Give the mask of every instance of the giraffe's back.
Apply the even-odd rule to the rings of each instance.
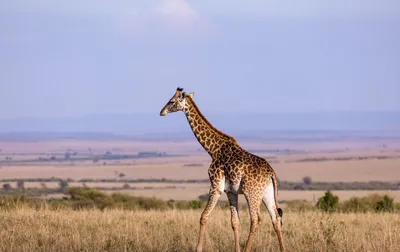
[[[242,148],[238,145],[228,147],[224,152],[225,157],[224,159],[224,172],[225,176],[224,187],[224,191],[231,191],[235,193],[242,193],[253,190],[257,188],[261,189],[266,187],[271,181],[271,176],[276,177],[273,169],[265,159],[250,153]]]

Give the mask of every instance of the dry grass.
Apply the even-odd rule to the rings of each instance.
[[[0,211],[0,251],[97,251],[194,251],[198,235],[200,211],[142,211],[136,212],[119,210],[103,211],[73,211],[65,210],[55,211],[45,210],[39,211],[28,209],[20,209],[13,211]],[[376,251],[400,251],[400,214],[327,214],[310,212],[308,213],[285,213],[284,218],[284,238],[287,251],[349,251],[353,252]],[[229,211],[215,210],[209,218],[208,233],[206,243],[206,251],[233,251],[233,235],[230,226],[230,218]],[[277,251],[278,244],[267,214],[263,208],[261,228],[258,233],[254,244],[253,251]],[[243,247],[248,234],[249,226],[248,213],[241,211],[241,242]]]

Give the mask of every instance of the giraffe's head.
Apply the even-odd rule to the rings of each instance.
[[[183,92],[183,88],[178,87],[175,93],[165,106],[161,109],[160,116],[165,116],[169,113],[177,112],[178,111],[182,111],[186,108],[187,104],[187,101],[188,97],[193,98],[194,93],[192,92],[187,94]]]

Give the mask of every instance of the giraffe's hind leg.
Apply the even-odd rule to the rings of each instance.
[[[234,234],[235,246],[235,250],[236,252],[240,252],[240,225],[238,209],[238,194],[230,193],[232,192],[227,192],[227,196],[229,201],[231,213],[231,221],[232,227]]]
[[[244,193],[246,199],[249,207],[250,219],[250,231],[245,248],[245,252],[250,252],[251,250],[252,243],[255,235],[258,230],[260,222],[261,222],[260,213],[260,207],[262,199],[262,192],[259,193],[253,192],[249,194]]]
[[[282,225],[282,216],[283,214],[282,209],[278,208],[276,204],[275,193],[275,188],[274,188],[272,180],[270,180],[270,181],[266,187],[263,198],[264,205],[267,207],[269,214],[271,218],[274,229],[277,235],[280,247],[280,251],[283,252],[285,251],[283,243],[282,233],[281,229]]]

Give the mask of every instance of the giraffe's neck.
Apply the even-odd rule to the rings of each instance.
[[[222,144],[226,141],[232,141],[233,138],[223,133],[217,129],[210,123],[208,121],[200,111],[194,101],[189,97],[187,99],[187,105],[184,111],[185,114],[193,132],[199,142],[203,147],[210,155],[212,157],[218,155],[219,150]]]

